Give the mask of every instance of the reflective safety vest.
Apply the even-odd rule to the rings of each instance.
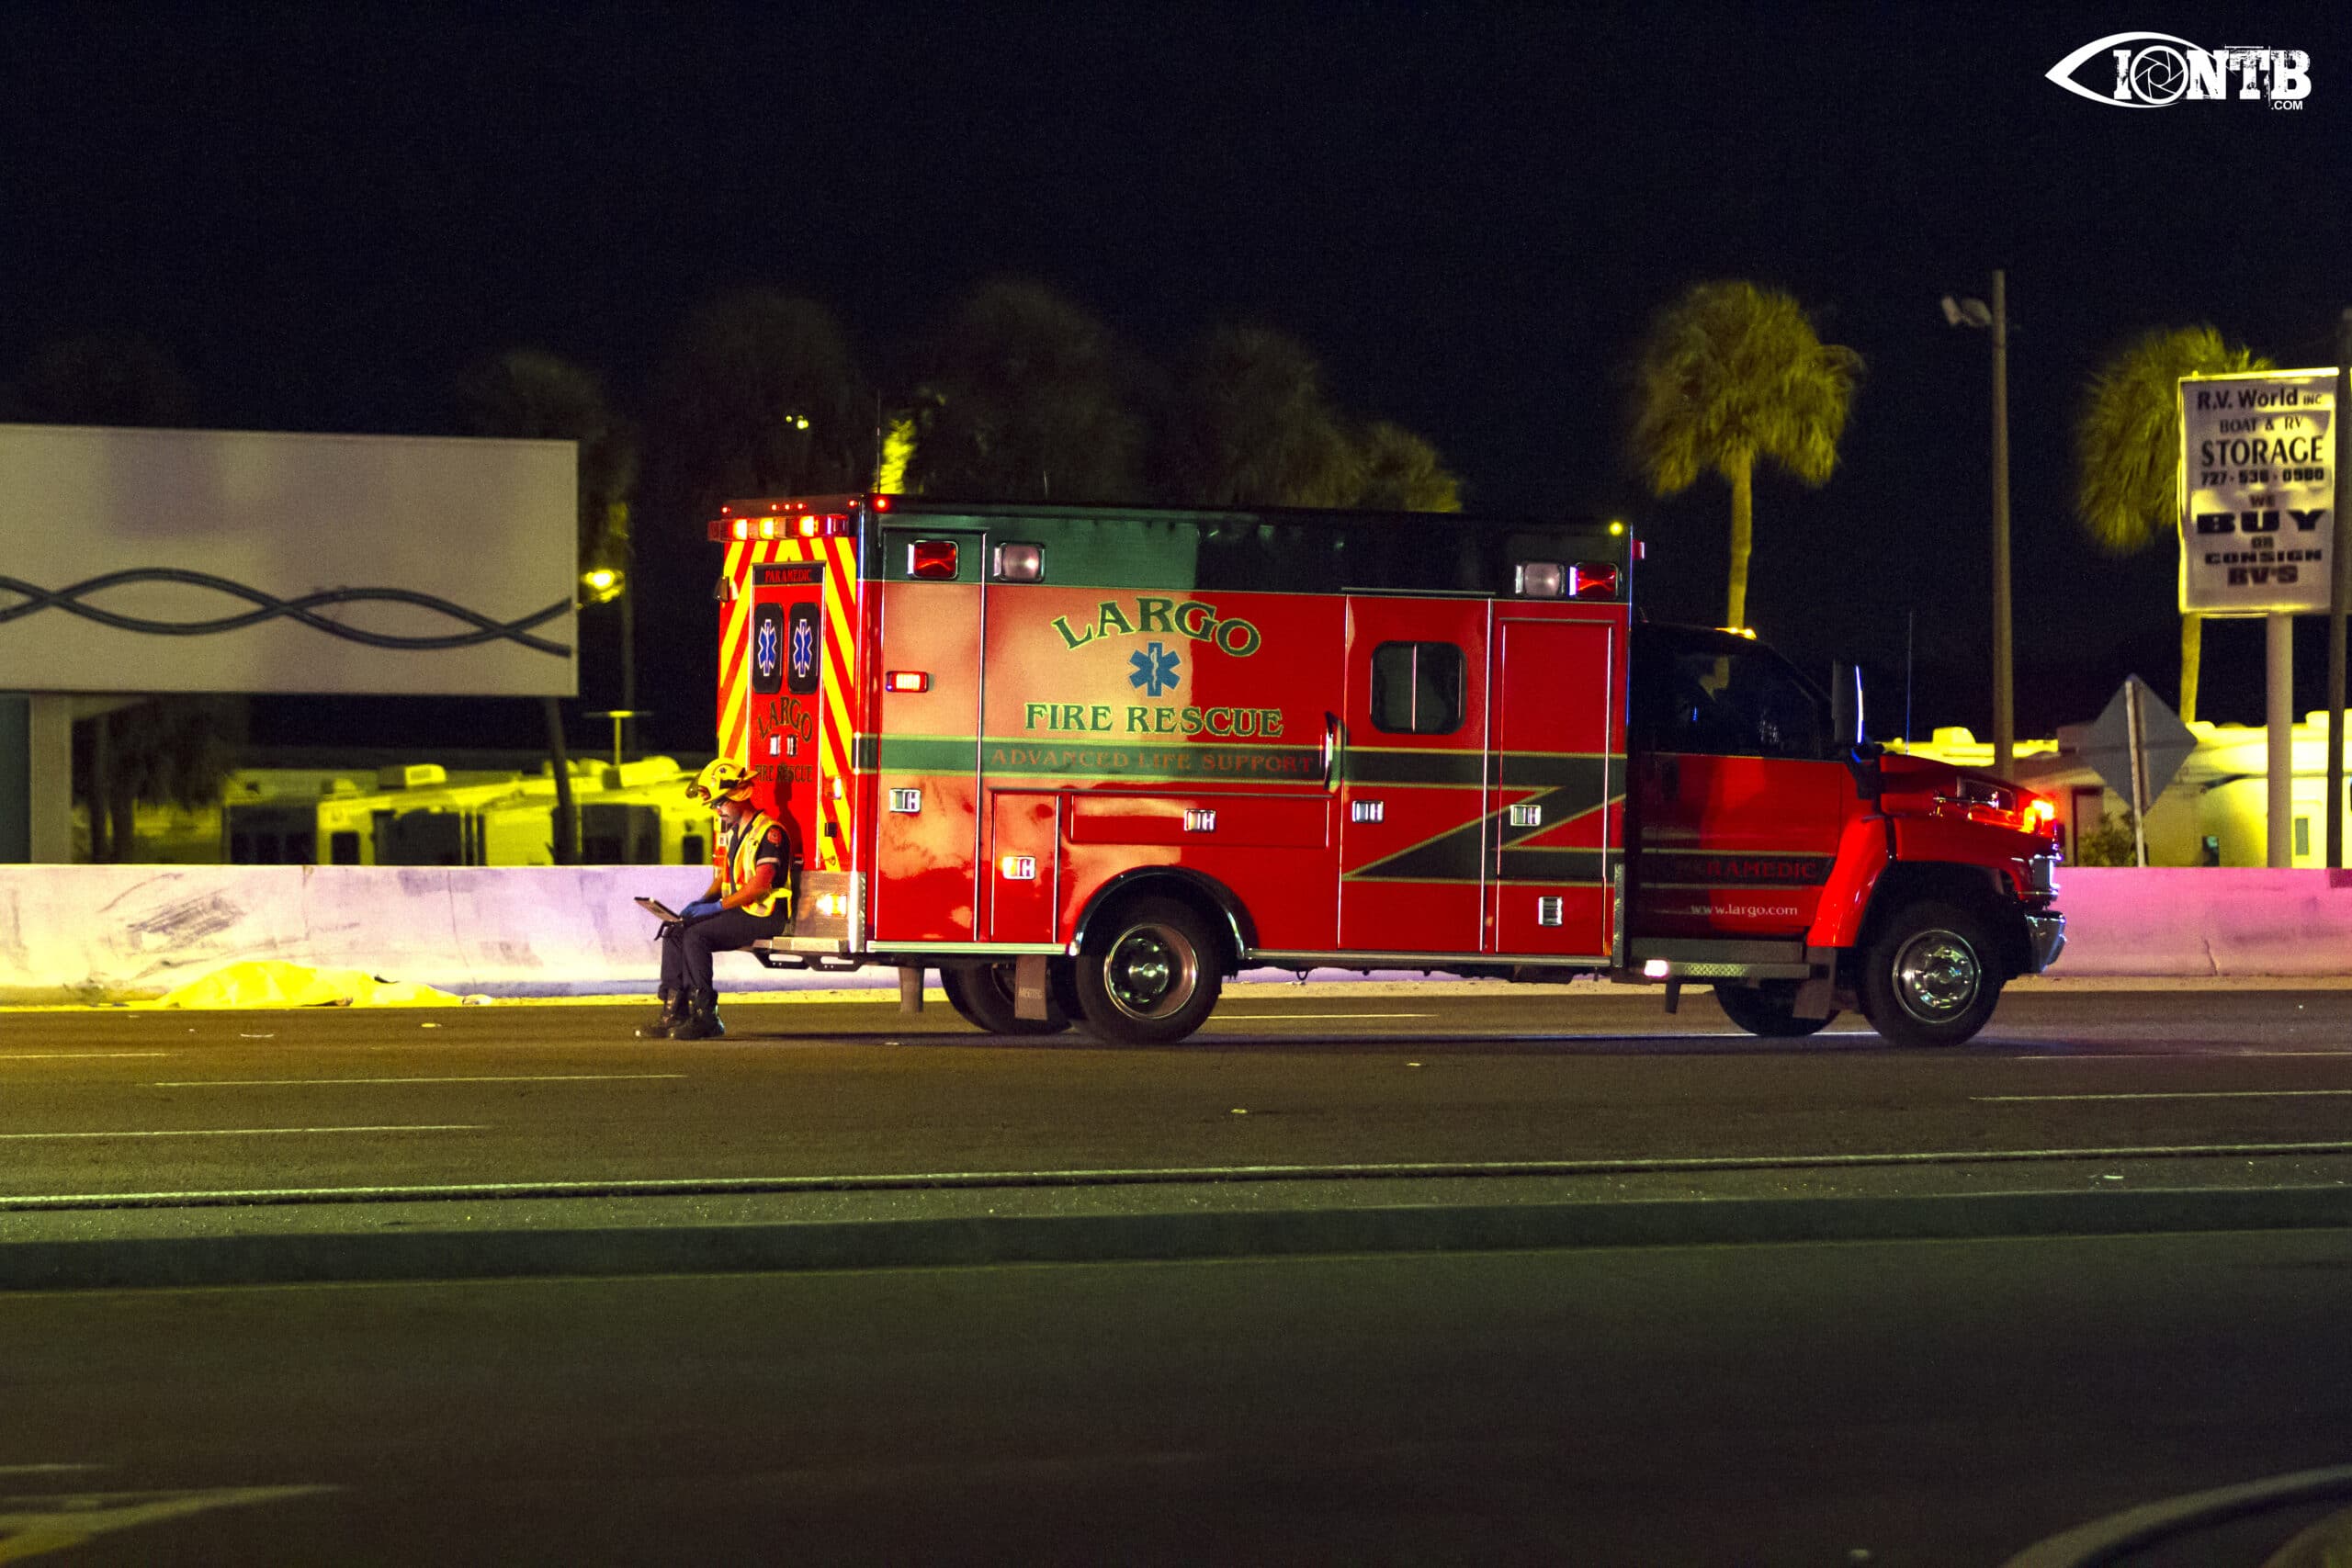
[[[721,867],[722,896],[731,896],[750,884],[755,872],[758,852],[769,829],[781,828],[776,818],[757,810],[728,830]],[[741,906],[742,911],[758,917],[771,914],[780,903],[788,913],[791,907],[791,841],[788,830],[785,832],[785,852],[776,867],[770,892],[762,898]]]

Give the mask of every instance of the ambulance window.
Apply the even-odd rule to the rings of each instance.
[[[1459,730],[1464,717],[1466,661],[1463,650],[1455,644],[1432,642],[1389,642],[1379,645],[1372,658],[1371,717],[1375,728],[1390,733],[1446,734]]]
[[[1816,759],[1826,756],[1826,720],[1820,697],[1778,658],[1762,649],[1681,648],[1638,667],[1633,700],[1635,722],[1646,744],[1659,750],[1701,754]]]

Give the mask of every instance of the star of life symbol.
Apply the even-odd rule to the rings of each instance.
[[[813,619],[798,621],[794,626],[791,654],[793,670],[796,679],[806,680],[815,662],[815,623]]]
[[[757,626],[755,639],[755,660],[758,672],[763,681],[772,679],[776,671],[779,649],[777,623],[773,620],[765,620]]]
[[[1165,650],[1161,643],[1156,640],[1147,645],[1145,649],[1131,654],[1129,661],[1132,672],[1129,677],[1130,686],[1143,689],[1148,695],[1156,698],[1181,683],[1178,671],[1181,661],[1180,655]]]

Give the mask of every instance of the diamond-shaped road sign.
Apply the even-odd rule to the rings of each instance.
[[[2068,733],[2084,762],[2126,798],[2137,800],[2144,810],[2165,790],[2199,743],[2177,714],[2135,676],[2130,676],[2097,719]],[[2133,705],[2138,709],[2136,725],[2143,771],[2138,790],[2132,786]]]

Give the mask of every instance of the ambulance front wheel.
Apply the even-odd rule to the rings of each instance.
[[[1046,1018],[1043,1021],[1019,1019],[1015,1010],[1015,964],[1010,962],[941,968],[941,986],[949,1003],[960,1016],[984,1032],[1006,1035],[1033,1035],[1059,1032],[1070,1027],[1071,1017],[1058,998],[1063,987],[1049,985]]]
[[[1892,1044],[1913,1047],[1955,1046],[1973,1037],[1992,1016],[2007,977],[1991,930],[1974,912],[1953,905],[1930,900],[1899,910],[1864,956],[1860,987],[1862,1010],[1875,1030]]]
[[[1213,1011],[1222,987],[1220,952],[1201,919],[1185,905],[1168,899],[1143,899],[1118,912],[1106,932],[1076,961],[1076,991],[1087,1024],[1101,1037],[1120,1044],[1171,1043],[1194,1032]]]

